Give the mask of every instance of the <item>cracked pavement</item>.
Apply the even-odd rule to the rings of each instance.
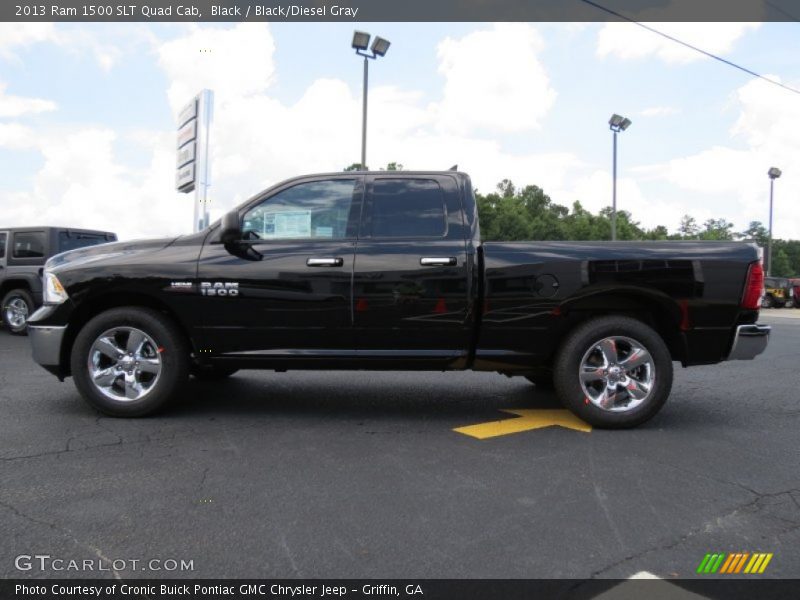
[[[800,402],[797,392],[800,319],[764,317],[775,329],[767,354],[753,361],[677,370],[672,396],[660,416],[636,430],[579,432],[553,427],[480,441],[454,432],[452,428],[506,417],[499,409],[556,407],[552,393],[538,391],[524,380],[477,373],[427,373],[241,372],[225,383],[190,383],[180,401],[164,414],[149,419],[123,420],[101,417],[81,401],[70,379],[62,384],[31,362],[26,339],[0,332],[0,569],[3,577],[86,576],[92,573],[15,570],[14,556],[40,553],[67,559],[193,559],[194,571],[178,573],[126,571],[95,573],[102,577],[248,577],[617,578],[647,570],[665,578],[690,577],[706,552],[762,551],[775,553],[765,577],[800,578]]]

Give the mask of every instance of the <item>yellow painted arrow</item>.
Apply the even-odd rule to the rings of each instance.
[[[553,426],[558,426],[584,432],[591,432],[592,427],[567,410],[561,409],[503,409],[503,412],[513,414],[519,417],[494,421],[456,428],[452,430],[478,439],[484,439]]]

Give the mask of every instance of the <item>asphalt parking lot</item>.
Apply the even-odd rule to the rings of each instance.
[[[190,383],[179,405],[155,418],[121,421],[100,416],[83,404],[70,380],[62,384],[30,361],[27,340],[0,333],[0,573],[3,577],[112,576],[110,572],[18,571],[14,559],[21,554],[45,554],[66,559],[127,560],[122,577],[374,577],[451,578],[626,577],[644,570],[665,578],[692,576],[706,552],[774,552],[764,577],[800,578],[800,317],[786,309],[763,316],[775,328],[767,354],[756,360],[677,371],[672,397],[660,415],[636,431],[587,431],[548,427],[480,440],[452,430],[459,427],[513,417],[502,409],[557,409],[553,394],[538,391],[524,380],[490,374],[430,373],[241,372],[225,383]],[[193,571],[139,571],[130,560],[193,560]]]

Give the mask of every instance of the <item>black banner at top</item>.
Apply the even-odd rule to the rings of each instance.
[[[361,22],[366,21],[437,22],[529,21],[576,22],[628,20],[655,22],[688,22],[800,21],[800,6],[797,0],[480,0],[147,0],[1,0],[0,5],[0,21],[23,22],[85,22],[94,21],[117,22],[267,21],[274,22],[330,21]]]

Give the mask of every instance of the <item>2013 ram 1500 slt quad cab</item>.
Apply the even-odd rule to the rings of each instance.
[[[764,282],[758,247],[747,243],[711,242],[481,242],[475,198],[467,174],[450,172],[367,172],[314,175],[285,181],[257,195],[201,233],[170,239],[114,244],[63,253],[49,260],[45,270],[45,305],[30,318],[29,327],[35,360],[61,379],[71,375],[84,398],[99,411],[120,417],[150,414],[180,392],[190,374],[200,378],[223,378],[239,369],[474,370],[524,376],[538,385],[554,385],[562,402],[583,420],[600,427],[632,427],[650,418],[661,408],[671,391],[673,360],[687,366],[753,358],[766,348],[770,327],[756,324]]]

